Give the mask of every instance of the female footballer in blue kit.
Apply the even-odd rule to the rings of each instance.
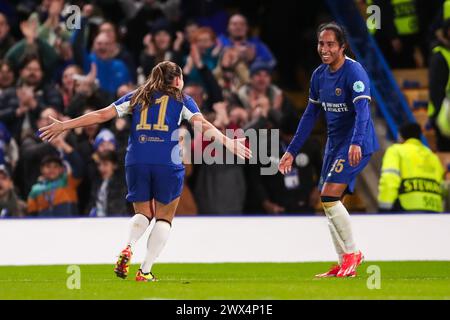
[[[74,119],[61,122],[52,118],[53,123],[40,129],[42,140],[50,141],[66,130],[108,121],[117,116],[121,117],[131,114],[132,124],[125,161],[128,192],[127,200],[132,202],[136,213],[130,220],[127,246],[121,253],[114,269],[116,275],[122,278],[127,278],[132,252],[132,248],[148,227],[154,215],[156,222],[148,238],[146,256],[136,276],[136,281],[155,281],[156,279],[151,272],[152,265],[162,250],[166,243],[182,189],[184,176],[184,169],[179,150],[178,133],[173,131],[179,128],[181,120],[185,119],[193,123],[197,121],[201,124],[202,131],[207,137],[217,139],[228,149],[242,159],[251,157],[251,152],[243,143],[245,139],[231,139],[225,136],[203,117],[193,99],[181,92],[184,82],[181,68],[173,62],[164,61],[154,67],[147,81],[136,90],[125,95],[109,106]],[[156,205],[153,209],[153,199]]]
[[[286,174],[290,172],[293,161],[310,133],[321,111],[325,112],[328,136],[319,186],[323,208],[328,219],[328,224],[335,248],[339,258],[339,264],[333,265],[329,271],[321,274],[316,277],[351,277],[356,275],[356,269],[361,263],[363,259],[362,253],[357,249],[353,238],[349,215],[341,200],[346,192],[353,193],[356,177],[368,163],[372,153],[379,148],[369,108],[370,96],[370,83],[367,75],[361,64],[347,57],[346,52],[349,48],[345,33],[339,25],[333,22],[321,25],[317,30],[318,42],[318,53],[323,63],[315,70],[311,78],[309,102],[296,133],[287,150],[280,161],[279,168],[281,173]]]

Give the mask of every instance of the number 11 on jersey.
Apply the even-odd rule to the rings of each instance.
[[[169,101],[169,96],[165,95],[155,100],[155,104],[160,106],[157,123],[153,125],[153,130],[164,131],[168,131],[169,129],[167,124],[165,124],[165,118],[167,109],[167,105]],[[140,123],[136,125],[136,130],[152,130],[152,125],[147,123],[148,117],[148,113],[149,107],[148,107],[141,110],[140,119]]]

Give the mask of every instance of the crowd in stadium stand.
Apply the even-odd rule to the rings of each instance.
[[[217,11],[214,17],[202,21],[181,15],[182,5],[180,1],[122,1],[117,9],[108,2],[97,1],[93,4],[80,2],[81,18],[76,28],[70,28],[70,6],[62,0],[24,1],[17,5],[4,6],[0,15],[0,119],[1,146],[0,195],[1,216],[109,216],[130,214],[132,209],[125,199],[126,189],[123,164],[130,124],[129,119],[118,118],[103,126],[95,125],[64,134],[49,143],[40,141],[37,128],[50,124],[52,117],[58,119],[72,118],[106,106],[141,84],[154,66],[164,60],[171,60],[182,66],[185,77],[185,93],[193,97],[204,115],[220,129],[282,129],[286,138],[293,135],[298,119],[297,112],[282,90],[271,79],[277,60],[267,45],[257,37],[251,36],[247,19],[243,14]],[[179,214],[207,214],[312,212],[318,199],[316,185],[321,164],[320,145],[312,142],[306,148],[296,166],[303,182],[286,185],[281,174],[262,179],[259,174],[260,166],[247,164],[222,165],[188,164],[185,188],[179,208]],[[285,189],[290,196],[281,196]],[[14,28],[21,30],[15,37]],[[223,21],[222,28],[216,21]],[[204,142],[201,151],[208,146]]]
[[[62,120],[79,116],[90,111],[105,107],[143,83],[153,67],[164,59],[174,61],[182,67],[185,78],[184,92],[192,96],[207,119],[220,129],[268,129],[280,129],[280,156],[284,152],[296,129],[299,117],[298,112],[281,87],[302,86],[291,81],[298,67],[295,61],[304,61],[307,76],[319,62],[315,52],[315,32],[312,26],[319,24],[307,13],[297,9],[301,2],[290,1],[282,11],[277,4],[268,5],[272,15],[279,23],[266,29],[266,36],[274,44],[271,48],[257,36],[252,35],[249,20],[256,17],[224,9],[223,2],[167,0],[75,1],[53,0],[26,0],[18,2],[4,1],[0,8],[0,217],[23,216],[108,216],[132,214],[132,207],[125,201],[126,189],[123,161],[126,150],[130,123],[129,119],[118,118],[102,126],[95,125],[64,134],[49,143],[40,141],[37,128],[50,124],[50,117]],[[242,164],[226,165],[186,164],[185,186],[177,214],[236,214],[313,212],[319,201],[317,186],[322,160],[320,143],[310,138],[297,158],[291,176],[274,175],[260,176],[261,168],[269,164]],[[304,16],[299,21],[298,43],[286,41],[276,35],[291,28],[281,17],[285,14]],[[383,33],[391,47],[386,53],[394,68],[397,60],[408,64],[409,59],[388,55],[413,40]],[[80,8],[81,20],[74,19],[72,4]],[[273,82],[273,71],[278,69],[280,86]],[[204,15],[196,15],[193,8],[208,9]],[[242,4],[242,12],[251,12],[248,4]],[[311,43],[311,48],[302,47],[301,43]],[[271,161],[278,161],[277,157],[269,155]],[[301,59],[291,59],[297,53]]]

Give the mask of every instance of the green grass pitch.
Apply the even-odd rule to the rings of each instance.
[[[313,275],[324,271],[329,267],[329,263],[243,263],[197,264],[156,264],[153,271],[161,281],[150,283],[138,283],[133,280],[138,265],[131,266],[129,278],[125,280],[115,277],[112,265],[81,265],[80,289],[68,290],[67,285],[68,276],[67,266],[60,266],[0,267],[0,299],[183,299],[217,300],[238,299],[268,299],[272,300],[287,299],[450,299],[450,261],[434,261],[418,262],[408,261],[406,262],[367,262],[360,266],[358,277],[341,279],[334,278],[322,279],[314,279]],[[373,284],[372,274],[366,273],[371,265],[379,266],[381,276],[381,289],[368,289],[367,283]]]

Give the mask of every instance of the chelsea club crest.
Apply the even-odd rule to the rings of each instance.
[[[336,88],[335,90],[335,94],[336,96],[340,96],[342,93],[342,89],[340,88]]]

